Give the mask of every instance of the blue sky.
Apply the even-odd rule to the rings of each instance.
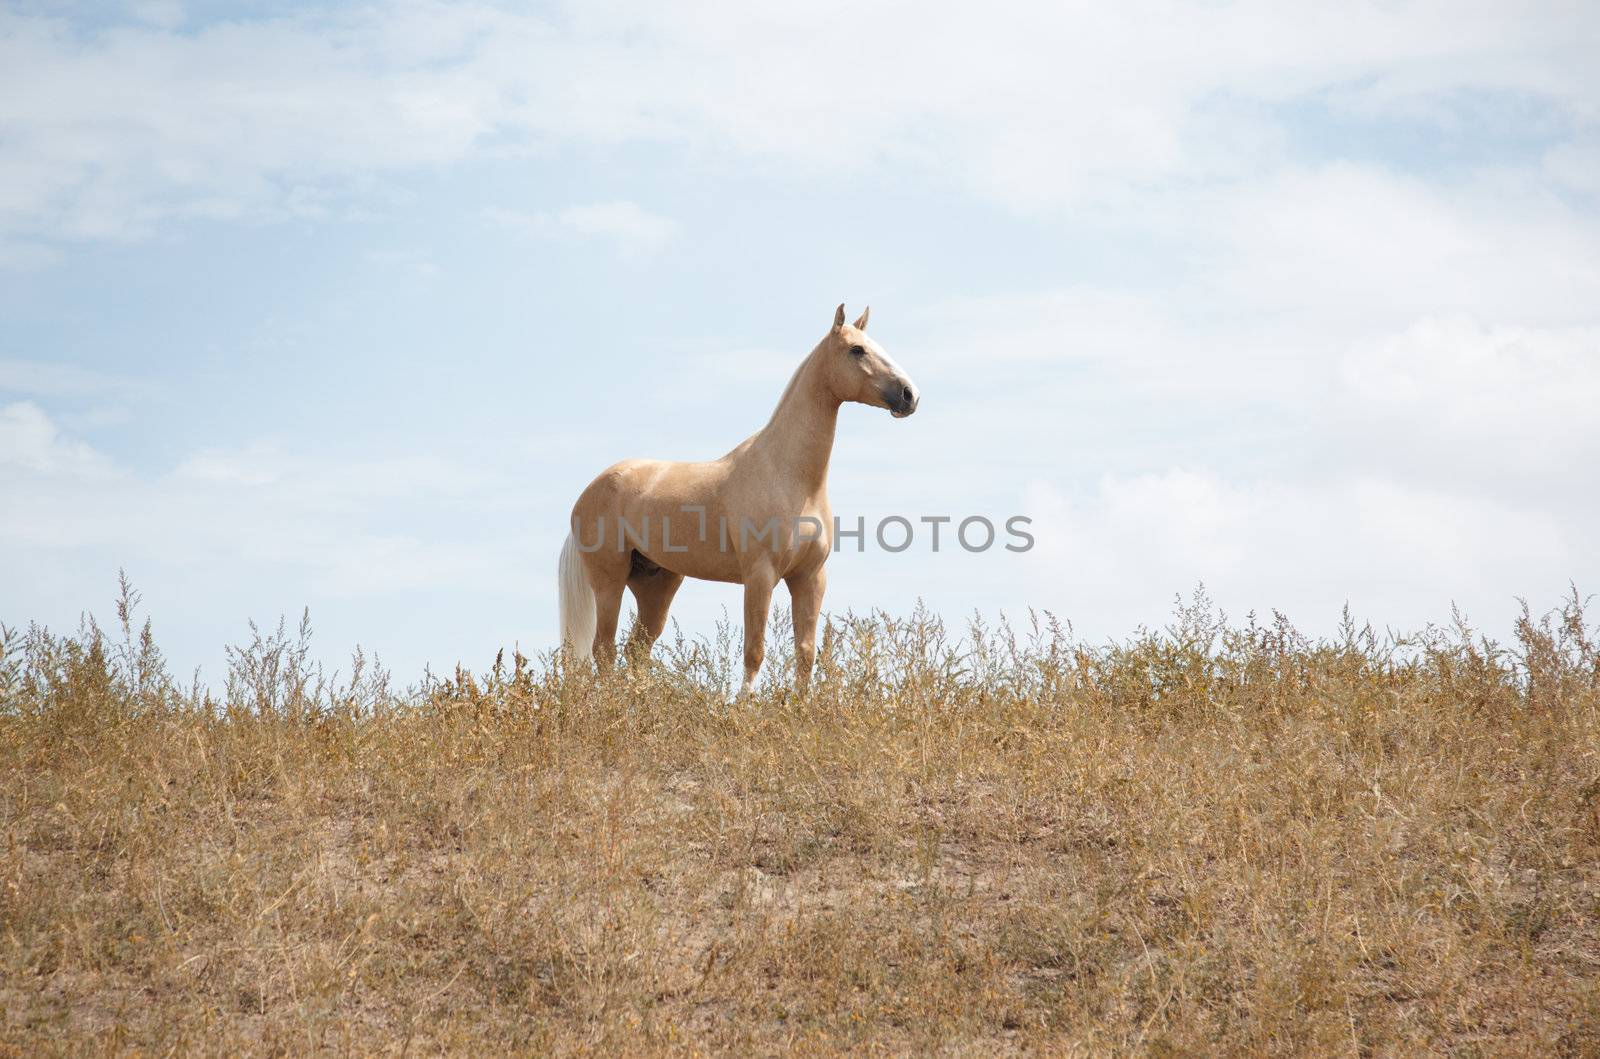
[[[1450,604],[1501,632],[1522,595],[1537,607],[1597,582],[1595,472],[1600,441],[1600,20],[1591,5],[1254,4],[968,5],[660,5],[11,3],[0,19],[0,621],[71,627],[85,610],[107,615],[119,566],[139,585],[174,662],[211,674],[247,622],[309,608],[329,658],[360,641],[406,677],[554,638],[553,567],[571,500],[594,473],[623,456],[715,457],[762,424],[793,366],[825,330],[836,302],[873,306],[872,331],[919,383],[924,404],[911,420],[847,409],[835,456],[831,495],[839,514],[1031,515],[1039,546],[1027,555],[911,551],[835,557],[828,608],[908,610],[919,598],[949,617],[1046,607],[1097,639],[1165,620],[1173,597],[1202,581],[1229,612],[1283,610],[1312,630],[1330,628],[1346,600],[1358,616],[1402,628],[1448,617]],[[694,583],[674,608],[687,633],[706,633],[737,590]]]

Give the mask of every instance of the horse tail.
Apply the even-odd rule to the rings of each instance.
[[[592,656],[593,642],[597,627],[597,612],[595,596],[582,561],[575,534],[569,532],[560,555],[558,570],[559,624],[563,649],[573,661],[587,662]]]

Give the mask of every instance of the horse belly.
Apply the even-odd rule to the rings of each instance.
[[[635,544],[636,550],[657,566],[684,577],[723,582],[739,582],[743,579],[738,555],[726,546],[719,533],[717,520],[711,517],[703,527],[699,510],[658,510],[657,517],[642,540]]]
[[[639,549],[651,563],[680,576],[704,580],[738,583],[743,580],[736,556],[716,549],[715,542],[708,542],[704,551],[699,545],[686,545],[684,551],[669,550],[662,546],[654,546],[647,551]]]

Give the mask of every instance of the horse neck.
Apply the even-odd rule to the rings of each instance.
[[[767,424],[755,437],[752,449],[758,449],[774,457],[779,466],[789,472],[790,481],[805,486],[813,496],[824,489],[833,445],[840,402],[822,384],[815,366],[816,355],[814,350],[796,371]]]

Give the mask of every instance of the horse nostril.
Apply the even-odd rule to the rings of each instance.
[[[902,399],[908,404],[912,403],[915,397],[914,393],[910,386],[902,386]]]

